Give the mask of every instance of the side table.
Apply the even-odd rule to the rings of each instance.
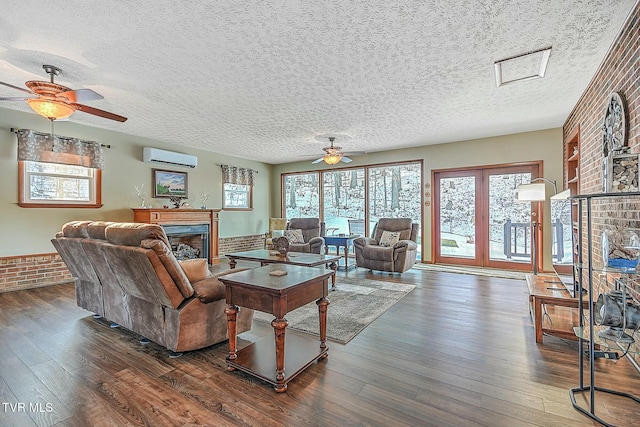
[[[326,334],[328,282],[334,272],[330,270],[284,264],[268,264],[261,267],[228,274],[218,278],[226,286],[226,301],[228,305],[225,311],[227,316],[229,337],[229,355],[227,359],[227,369],[233,371],[237,369],[259,378],[273,385],[276,392],[283,392],[287,390],[287,383],[317,360],[327,358]],[[238,351],[237,343],[236,320],[239,306],[274,314],[275,318],[271,323],[275,338],[265,337]],[[285,347],[286,328],[288,323],[285,317],[286,313],[315,300],[318,306],[320,343],[318,348],[318,340],[311,334],[291,332]],[[285,271],[286,275],[278,276],[270,275],[274,271]],[[284,370],[287,361],[288,371]]]
[[[328,246],[336,246],[338,256],[340,251],[340,247],[344,247],[344,266],[338,264],[338,268],[344,267],[345,272],[349,270],[348,259],[349,248],[353,245],[353,241],[361,235],[347,235],[343,236],[324,236],[325,244],[325,253],[328,254]]]

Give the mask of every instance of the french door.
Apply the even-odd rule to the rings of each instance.
[[[531,252],[533,235],[532,214],[540,220],[539,203],[517,203],[515,190],[518,185],[528,183],[534,178],[539,176],[540,163],[528,163],[506,166],[491,166],[469,169],[434,171],[434,259],[436,263],[457,264],[517,270],[532,270],[532,258]]]

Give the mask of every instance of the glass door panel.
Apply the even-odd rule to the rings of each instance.
[[[284,211],[286,219],[302,217],[320,218],[319,179],[319,173],[303,173],[288,175],[284,177],[283,185],[284,201]]]
[[[532,177],[537,176],[538,163],[513,166],[488,166],[475,169],[442,171],[434,172],[434,259],[436,263],[448,263],[519,270],[526,270],[532,267],[531,240],[532,203],[516,203],[515,190],[518,185],[531,182]]]
[[[502,174],[489,174],[488,203],[489,220],[488,224],[489,230],[489,260],[494,261],[505,261],[531,263],[531,203],[519,203],[514,201],[516,197],[515,190],[518,185],[531,182],[531,173],[504,173]]]
[[[349,169],[332,172],[327,172],[323,173],[323,216],[326,226],[326,235],[350,234],[349,220],[363,220],[365,217],[365,193],[364,178],[365,174],[364,169]]]
[[[439,253],[445,257],[454,257],[476,259],[476,226],[475,222],[476,212],[476,176],[463,176],[463,177],[441,178],[439,188],[440,200],[439,223]]]

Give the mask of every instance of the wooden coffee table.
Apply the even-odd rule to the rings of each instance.
[[[279,263],[310,267],[314,267],[328,265],[333,270],[332,283],[332,290],[336,289],[336,278],[335,271],[337,271],[339,261],[341,257],[338,255],[325,255],[296,252],[290,252],[284,256],[275,253],[275,251],[263,249],[255,250],[231,253],[225,255],[229,260],[230,269],[236,268],[237,260],[253,261],[260,262],[262,266],[274,263]]]
[[[225,311],[228,323],[229,343],[229,355],[227,359],[227,369],[233,371],[237,369],[259,378],[273,385],[277,393],[287,391],[287,383],[317,360],[327,357],[326,335],[328,280],[334,272],[328,270],[283,264],[269,264],[261,267],[220,276],[219,280],[226,285],[226,301],[228,305]],[[271,324],[274,330],[275,340],[267,336],[238,351],[237,344],[236,319],[239,306],[273,314],[275,317]],[[286,313],[315,300],[319,310],[319,348],[317,338],[310,334],[291,332],[287,339],[287,344],[285,348],[285,335],[288,322],[285,317]],[[288,272],[282,276],[275,276],[268,274],[274,270]],[[285,360],[288,366],[285,372]]]

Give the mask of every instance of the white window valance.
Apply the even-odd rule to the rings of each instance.
[[[254,186],[254,174],[258,172],[251,169],[246,168],[242,168],[234,166],[225,165],[221,165],[223,174],[223,183],[228,184],[232,184],[247,185]]]
[[[85,166],[89,168],[104,169],[104,159],[103,150],[101,144],[94,141],[89,141],[68,137],[37,132],[29,129],[18,129],[16,133],[18,140],[18,161],[31,161]]]

